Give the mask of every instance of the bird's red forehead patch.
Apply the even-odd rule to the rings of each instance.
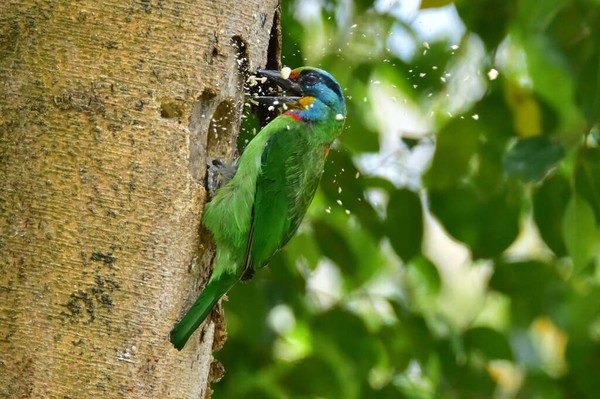
[[[299,71],[295,70],[293,70],[290,74],[289,78],[294,80],[298,78],[300,73]]]

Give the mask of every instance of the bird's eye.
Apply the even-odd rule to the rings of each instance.
[[[311,75],[307,75],[302,79],[304,84],[309,85],[313,85],[319,82],[319,77],[318,77],[314,75],[310,74]]]

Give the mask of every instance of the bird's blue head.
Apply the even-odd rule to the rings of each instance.
[[[344,121],[346,114],[346,110],[344,98],[340,85],[330,73],[318,68],[305,66],[289,71],[258,70],[258,74],[271,80],[284,89],[285,95],[281,97],[272,97],[278,101],[284,103],[290,110],[285,113],[297,116],[302,120],[311,122],[327,120],[332,118],[338,121]]]

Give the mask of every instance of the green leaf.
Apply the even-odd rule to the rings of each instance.
[[[479,353],[484,354],[487,360],[500,359],[513,360],[513,354],[506,336],[497,331],[487,327],[476,327],[466,331],[463,337],[466,349],[470,351],[475,351]]]
[[[492,258],[501,254],[517,237],[519,230],[519,220],[522,195],[519,191],[501,187],[498,192],[485,196],[479,193],[472,186],[464,185],[449,190],[440,192],[436,191],[429,192],[429,200],[431,212],[437,217],[446,229],[452,236],[468,245],[471,249],[475,258]]]
[[[431,212],[438,218],[449,234],[458,240],[469,245],[474,245],[477,241],[479,233],[478,234],[479,207],[477,195],[474,189],[468,186],[463,186],[444,191],[430,191],[428,197]]]
[[[563,232],[567,250],[577,271],[583,270],[594,256],[598,246],[598,237],[597,237],[595,216],[592,208],[587,201],[578,194],[574,194],[571,198],[566,208],[563,220]]]
[[[535,1],[523,1],[518,3],[518,9],[517,22],[522,31],[533,34],[543,32],[554,18],[561,8],[565,6],[568,2],[564,0],[537,0]]]
[[[420,5],[420,9],[437,8],[444,7],[452,3],[454,1],[450,0],[422,0],[421,4]]]
[[[321,334],[317,339],[324,345],[330,345],[334,346],[350,360],[360,375],[366,375],[371,368],[378,362],[378,358],[383,352],[378,344],[378,340],[374,339],[362,339],[361,337],[371,336],[362,318],[351,312],[337,307],[320,315],[313,320],[311,328],[312,331],[318,330]]]
[[[421,362],[426,362],[431,353],[431,348],[435,345],[435,340],[422,315],[416,312],[409,312],[406,307],[396,302],[391,302],[398,320],[397,324],[384,326],[379,334],[384,345],[390,356],[391,367],[398,369],[405,369],[408,365],[411,359],[415,359]]]
[[[551,141],[545,136],[538,136],[530,138],[518,140],[514,146],[507,153],[504,160],[504,166],[505,172],[509,175],[516,176],[526,182],[536,182],[542,180],[547,173],[560,161],[565,157],[565,149],[561,144]]]
[[[379,137],[378,133],[364,123],[360,114],[365,111],[360,110],[359,105],[352,101],[347,102],[347,111],[348,117],[345,124],[340,140],[345,146],[353,152],[358,153],[377,152],[379,149]]]
[[[473,182],[480,191],[491,195],[503,188],[506,177],[503,168],[503,156],[505,152],[506,144],[506,140],[496,137],[491,137],[487,133],[485,142],[481,143],[477,156],[477,168],[476,172],[472,177]]]
[[[570,369],[568,385],[580,392],[579,397],[594,398],[600,390],[600,379],[590,378],[589,370],[600,370],[600,346],[596,337],[598,328],[600,309],[600,288],[596,285],[583,292],[573,292],[568,304],[569,321],[568,326],[569,343],[567,349],[566,358]]]
[[[581,107],[590,125],[598,122],[600,118],[600,55],[596,50],[600,41],[597,37],[595,42],[589,41],[584,42],[584,46],[593,46],[594,50],[588,49],[584,49],[576,48],[581,52],[587,53],[591,52],[591,59],[584,59],[581,66],[581,72],[578,74],[576,82],[579,87],[576,93]],[[589,29],[586,25],[583,29]]]
[[[385,226],[386,234],[390,240],[392,246],[398,255],[406,262],[410,261],[413,257],[420,253],[423,233],[423,222],[421,201],[418,194],[406,189],[397,190],[392,193],[387,206],[387,217],[385,221]]]
[[[600,148],[589,148],[585,147],[579,151],[575,172],[575,190],[580,195],[592,206],[596,217],[596,221],[600,223]]]
[[[449,49],[450,43],[443,41],[435,41],[426,43],[428,47],[427,51],[417,51],[410,63],[402,73],[399,72],[397,67],[393,67],[389,64],[385,64],[376,69],[382,72],[387,71],[386,75],[391,75],[390,71],[396,73],[396,79],[390,78],[386,78],[385,80],[395,85],[404,93],[413,93],[417,94],[422,98],[426,98],[433,93],[438,93],[447,89],[445,80],[448,78],[444,75],[448,69],[452,68],[449,64],[456,60],[454,52]],[[401,80],[398,82],[393,80]]]
[[[491,3],[484,0],[478,0],[474,1],[462,1],[457,3],[457,11],[470,32],[476,33],[484,42],[489,49],[494,49],[506,35],[508,26],[515,12],[515,1],[511,0],[503,1],[498,1]]]
[[[415,308],[426,311],[432,307],[439,294],[442,282],[437,268],[430,260],[422,256],[419,256],[406,265],[407,277],[410,286],[409,288],[415,303]]]
[[[379,136],[370,103],[362,100],[368,96],[369,79],[373,70],[373,65],[365,63],[359,64],[352,68],[348,68],[347,64],[332,60],[332,68],[331,73],[340,79],[340,83],[350,95],[346,98],[347,114],[347,119],[340,140],[347,148],[356,153],[371,152],[377,152],[379,149]]]
[[[472,246],[473,256],[476,258],[492,258],[498,256],[516,239],[519,232],[519,221],[521,212],[522,200],[522,193],[517,189],[506,188],[490,198],[485,200],[479,205],[480,209],[478,222],[479,232],[478,241]]]
[[[350,218],[342,212],[332,212],[328,217],[313,221],[314,239],[324,255],[336,263],[343,272],[344,287],[348,290],[359,288],[375,274],[385,263],[385,259],[382,254],[377,241],[364,229],[359,226]]]
[[[337,397],[348,390],[350,386],[356,384],[356,381],[349,381],[345,382],[340,379],[340,370],[336,368],[336,364],[333,364],[319,353],[303,359],[293,364],[291,368],[282,375],[280,383],[288,389],[288,392],[292,393],[291,397],[303,398],[320,397],[328,398],[333,397]]]
[[[561,391],[561,387],[556,380],[540,370],[532,370],[527,376],[519,392],[519,398],[533,398],[556,399],[565,399],[571,397],[579,397],[583,398],[584,396],[579,396],[577,393],[573,396],[564,396]],[[594,396],[585,396],[587,397],[591,398]]]
[[[354,0],[353,4],[355,5],[356,9],[356,11],[363,13],[368,10],[372,8],[374,5],[374,1],[372,0]],[[345,4],[343,1],[340,3]]]
[[[509,80],[505,80],[504,91],[507,103],[511,108],[513,116],[513,124],[519,136],[524,138],[537,136],[542,133],[542,118],[540,106],[530,88],[526,88]]]
[[[560,305],[565,299],[565,293],[566,287],[555,267],[544,263],[531,261],[532,262],[497,263],[489,283],[491,288],[507,295],[511,301],[511,312],[512,324],[514,328],[527,328],[536,317],[543,314],[552,316],[561,310]]]
[[[476,357],[466,359],[457,352],[456,343],[451,339],[447,339],[436,345],[435,350],[439,357],[443,372],[444,380],[444,385],[450,386],[443,391],[446,393],[456,390],[461,393],[454,398],[490,398],[494,397],[495,384],[486,368],[479,362]],[[443,397],[453,397],[447,395]]]
[[[340,207],[339,203],[353,215],[357,217],[363,227],[365,227],[374,237],[379,238],[383,234],[383,230],[379,217],[369,202],[364,198],[365,184],[362,176],[354,164],[348,152],[343,150],[332,150],[329,156],[321,182],[321,188],[326,197],[330,202],[332,207]]]
[[[313,227],[315,236],[315,240],[321,249],[322,253],[333,261],[347,272],[352,274],[356,273],[357,262],[354,261],[355,255],[345,236],[329,224],[321,220],[317,220],[313,222]]]
[[[505,78],[502,74],[496,79],[488,83],[488,91],[482,99],[473,106],[472,113],[479,115],[479,120],[481,124],[485,129],[486,139],[505,144],[506,140],[518,135],[514,128],[512,111],[506,101],[505,84]]]
[[[567,254],[563,236],[563,221],[565,209],[571,195],[571,191],[569,181],[561,174],[557,173],[544,181],[542,185],[534,190],[533,195],[533,217],[542,238],[547,245],[557,256],[561,257]]]
[[[533,84],[533,90],[558,113],[561,127],[568,133],[574,135],[578,133],[583,121],[583,114],[575,102],[574,81],[569,73],[568,67],[568,61],[563,53],[546,36],[514,32],[519,38],[526,54],[528,71]]]
[[[428,188],[438,190],[444,190],[452,187],[463,177],[468,173],[469,168],[469,164],[478,147],[478,143],[479,133],[482,128],[478,123],[470,118],[461,119],[455,118],[450,121],[445,127],[440,130],[437,136],[436,147],[432,163],[429,169],[424,176],[424,183]]]
[[[292,263],[296,260],[304,259],[311,270],[315,270],[323,254],[319,249],[319,247],[315,240],[315,236],[301,229],[301,231],[295,234],[290,241],[284,248],[284,249],[277,254],[284,253],[289,258]]]

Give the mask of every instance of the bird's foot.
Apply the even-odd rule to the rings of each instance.
[[[235,164],[229,164],[219,159],[215,159],[207,163],[207,187],[210,198],[213,198],[215,193],[218,189],[229,181],[236,174],[237,168]]]
[[[247,267],[244,271],[240,280],[243,282],[247,281],[253,278],[254,273],[255,271],[253,267]]]

